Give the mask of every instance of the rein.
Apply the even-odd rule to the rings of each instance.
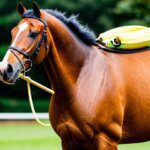
[[[30,106],[33,114],[36,120],[40,125],[48,127],[52,125],[44,123],[43,122],[39,120],[38,115],[37,117],[36,113],[33,103],[31,91],[31,86],[30,85],[32,84],[51,94],[54,95],[55,93],[53,90],[48,88],[37,82],[33,80],[29,77],[22,74],[19,74],[19,78],[20,78],[26,81],[27,83],[28,94]]]

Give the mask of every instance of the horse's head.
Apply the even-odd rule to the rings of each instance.
[[[50,44],[48,39],[50,35],[47,26],[47,24],[42,13],[36,3],[33,3],[33,10],[31,10],[27,11],[26,9],[20,1],[17,8],[22,18],[22,19],[18,24],[18,25],[13,28],[11,32],[12,36],[12,42],[3,60],[0,64],[0,80],[6,83],[15,83],[15,82],[18,77],[20,72],[25,72],[31,68],[33,63],[38,63],[42,61],[48,53]]]

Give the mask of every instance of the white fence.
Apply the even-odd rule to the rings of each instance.
[[[33,114],[31,113],[0,113],[0,120],[34,120],[35,118]],[[41,119],[48,119],[49,118],[48,113],[37,113],[38,118]]]

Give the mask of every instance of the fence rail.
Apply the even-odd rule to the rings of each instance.
[[[35,118],[33,114],[31,113],[0,113],[0,120],[34,120]],[[49,118],[48,113],[37,113],[38,118],[41,119],[48,119]]]

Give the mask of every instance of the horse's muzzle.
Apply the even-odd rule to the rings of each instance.
[[[19,72],[21,71],[14,69],[13,65],[9,64],[5,64],[5,65],[2,63],[0,63],[0,80],[5,83],[8,84],[14,84],[16,81],[19,75]]]

